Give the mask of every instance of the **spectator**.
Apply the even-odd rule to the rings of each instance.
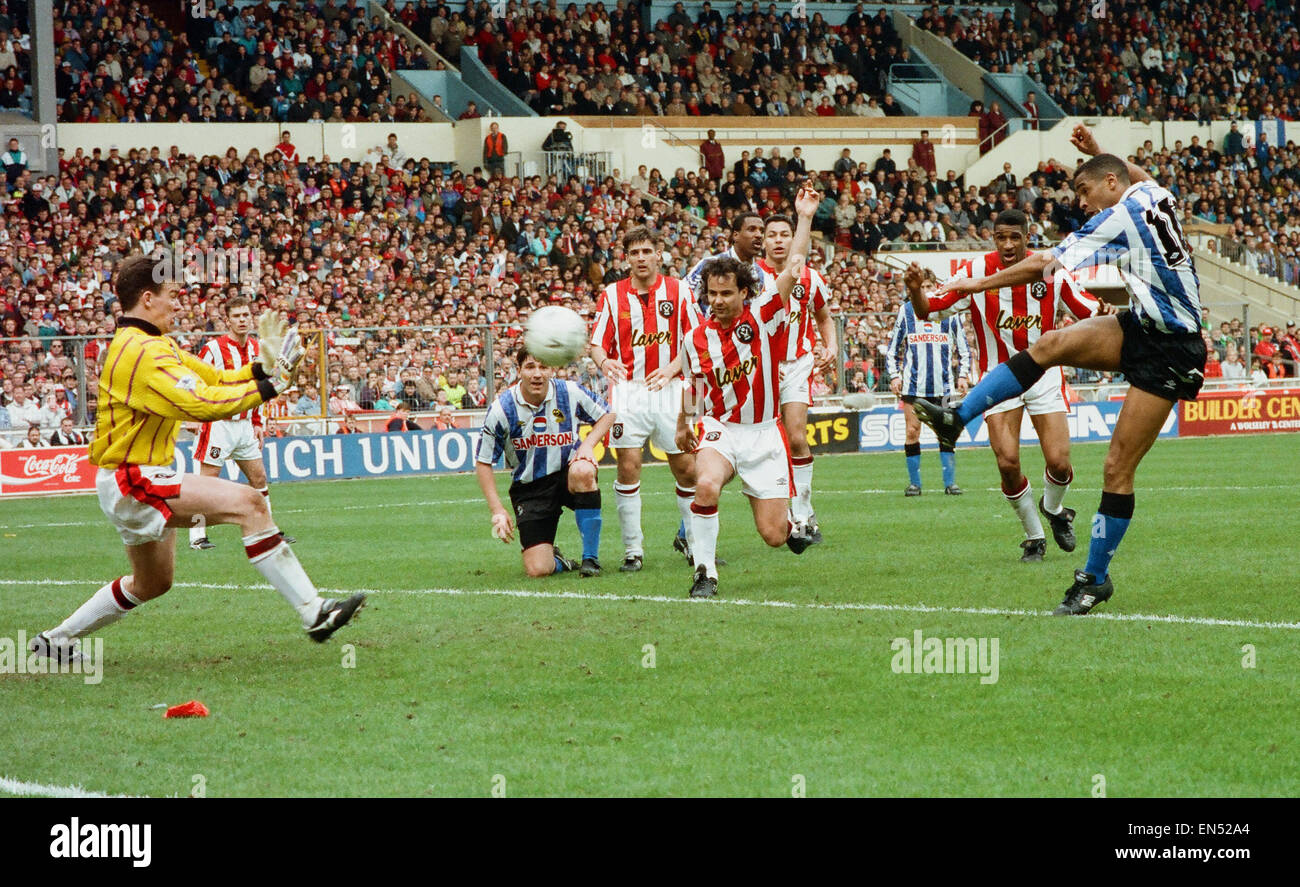
[[[63,417],[59,429],[52,434],[49,440],[49,446],[79,446],[88,443],[83,435],[75,430],[73,419],[69,417]]]
[[[489,132],[484,141],[483,154],[483,159],[485,170],[489,175],[504,176],[505,172],[505,158],[508,151],[508,139],[500,130],[499,124],[495,121],[490,124]]]
[[[392,407],[394,413],[387,423],[385,428],[389,432],[418,431],[423,429],[409,416],[410,409],[407,404],[401,400],[397,400]]]
[[[470,100],[467,104],[466,109],[459,115],[458,120],[464,120],[477,119],[482,116],[478,109],[477,104],[474,100]]]
[[[707,138],[702,142],[700,150],[702,163],[710,179],[716,182],[723,178],[725,167],[725,160],[723,148],[716,139],[715,130],[709,129],[707,133]]]
[[[934,146],[928,139],[928,130],[922,130],[918,141],[913,144],[912,154],[909,160],[909,169],[920,169],[930,175],[936,175],[936,166]]]
[[[1040,112],[1037,104],[1035,91],[1031,90],[1027,92],[1026,100],[1023,106],[1027,129],[1035,130],[1039,129]]]
[[[1251,363],[1251,385],[1254,387],[1261,387],[1267,384],[1269,376],[1264,370],[1260,357],[1253,357]]]
[[[8,143],[8,148],[4,154],[0,156],[0,164],[4,167],[7,183],[12,188],[14,184],[27,170],[29,161],[28,157],[21,148],[17,138],[9,138]]]
[[[565,121],[559,121],[544,141],[542,148],[544,151],[565,152],[573,152],[572,135],[568,132]]]
[[[39,448],[46,445],[41,436],[41,427],[37,424],[30,424],[24,439],[16,446],[19,448]]]
[[[1246,369],[1240,358],[1236,342],[1229,341],[1226,346],[1226,353],[1221,365],[1222,375],[1225,379],[1246,379]]]
[[[318,416],[322,415],[322,410],[315,385],[307,384],[293,407],[291,415],[301,417]]]
[[[335,433],[340,434],[358,434],[363,432],[359,426],[354,412],[346,412],[343,419],[337,427]]]

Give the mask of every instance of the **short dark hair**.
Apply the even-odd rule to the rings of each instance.
[[[766,231],[767,227],[777,222],[784,222],[790,227],[793,232],[795,225],[789,216],[782,214],[774,214],[766,218],[764,222],[764,230]]]
[[[630,249],[633,244],[641,242],[649,242],[653,248],[655,244],[655,239],[649,228],[643,225],[637,225],[627,230],[624,234],[622,240],[622,244],[625,251]]]
[[[122,309],[127,312],[135,307],[143,293],[147,291],[156,293],[161,291],[162,284],[156,280],[154,274],[156,266],[161,262],[167,262],[170,268],[171,257],[166,251],[160,250],[150,255],[137,255],[126,258],[119,263],[114,278],[114,290]]]
[[[1096,179],[1104,178],[1107,174],[1114,174],[1119,181],[1126,185],[1131,184],[1131,179],[1127,165],[1124,160],[1114,154],[1098,154],[1078,167],[1074,173],[1073,180],[1077,181],[1084,177]]]
[[[1008,209],[1000,212],[996,217],[994,223],[994,228],[1005,225],[1017,227],[1027,232],[1029,221],[1027,216],[1023,211],[1016,209]]]
[[[733,218],[731,227],[732,233],[737,233],[741,231],[744,226],[745,222],[748,218],[757,218],[762,224],[763,220],[762,214],[752,211],[745,211],[738,214]]]
[[[707,262],[701,270],[701,281],[703,294],[707,297],[709,293],[708,279],[734,275],[737,287],[743,293],[754,294],[757,288],[757,281],[753,273],[751,266],[732,257],[724,255]]]
[[[514,357],[517,367],[520,369],[529,357],[536,359],[536,356],[531,353],[525,341],[521,340],[514,352]]]
[[[241,296],[236,296],[227,300],[224,307],[224,313],[228,316],[235,310],[239,308],[249,308],[251,313],[251,301],[247,297]]]

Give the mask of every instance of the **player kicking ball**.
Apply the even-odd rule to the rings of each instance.
[[[690,506],[695,494],[695,453],[680,450],[675,440],[676,420],[682,392],[680,342],[700,320],[690,290],[679,280],[660,274],[660,250],[648,227],[636,226],[624,233],[623,246],[630,268],[630,277],[608,285],[601,295],[591,339],[591,357],[611,381],[611,401],[616,417],[609,439],[617,454],[617,474],[614,486],[624,548],[623,572],[641,571],[644,557],[640,487],[643,447],[648,441],[663,450],[676,483],[676,495],[689,559]]]
[[[1053,366],[1029,389],[994,406],[984,414],[990,443],[997,461],[1003,495],[1019,518],[1025,533],[1021,562],[1041,562],[1047,549],[1040,514],[1049,521],[1057,546],[1067,553],[1075,550],[1074,510],[1063,506],[1063,500],[1073,479],[1063,369]],[[1032,346],[1043,335],[1056,329],[1059,310],[1063,308],[1081,320],[1106,311],[1084,293],[1071,275],[1059,272],[1049,279],[972,293],[951,289],[940,296],[928,298],[922,293],[922,270],[913,263],[904,278],[912,308],[922,317],[933,314],[943,318],[956,311],[970,310],[975,326],[980,376]],[[1027,258],[1028,217],[1020,210],[1004,210],[994,220],[994,251],[976,258],[959,276],[964,279],[983,279]],[[1027,410],[1045,460],[1043,496],[1035,503],[1030,480],[1020,470],[1020,434],[1023,415]]]
[[[718,583],[715,556],[718,534],[718,503],[722,487],[739,475],[761,538],[773,548],[786,543],[795,554],[801,553],[812,543],[806,532],[798,533],[788,511],[793,490],[789,446],[778,418],[780,402],[780,364],[787,347],[789,295],[802,274],[810,238],[811,220],[819,203],[818,193],[805,185],[796,197],[798,224],[786,266],[772,286],[759,290],[751,268],[728,256],[706,264],[701,277],[701,290],[708,295],[712,315],[694,329],[684,344],[686,366],[694,383],[684,394],[676,435],[679,448],[696,452],[696,497],[691,507],[695,549],[695,572],[690,597],[705,598],[716,595]],[[693,427],[700,408],[705,409],[698,438]]]
[[[1153,444],[1177,399],[1195,399],[1203,383],[1206,349],[1201,335],[1199,286],[1189,247],[1180,227],[1175,198],[1139,167],[1101,150],[1091,132],[1081,124],[1072,131],[1071,142],[1091,158],[1074,173],[1073,187],[1084,210],[1093,214],[1086,224],[1049,251],[1035,254],[986,278],[951,281],[939,289],[939,299],[947,292],[974,293],[1052,280],[1055,268],[1070,272],[1089,266],[1115,264],[1130,293],[1130,311],[1095,317],[1049,333],[987,374],[960,405],[949,408],[917,400],[918,414],[942,440],[954,441],[968,422],[991,407],[1031,390],[1049,369],[1066,365],[1124,374],[1130,385],[1118,418],[1104,464],[1102,500],[1093,521],[1087,562],[1054,612],[1058,615],[1084,615],[1114,594],[1108,568],[1134,514],[1134,477],[1138,464]]]
[[[815,545],[823,540],[812,505],[813,456],[807,437],[807,419],[812,400],[812,380],[815,373],[822,372],[833,363],[836,346],[835,326],[827,305],[828,285],[819,272],[805,264],[791,291],[787,316],[787,348],[781,356],[780,381],[780,416],[790,447],[795,493],[791,501],[791,513],[801,536],[803,527]],[[759,260],[763,285],[770,287],[787,265],[794,236],[794,226],[788,216],[768,216],[764,226],[764,258]]]
[[[262,457],[263,421],[260,409],[254,408],[226,419],[202,424],[193,451],[202,476],[217,477],[228,460],[234,461],[250,486],[266,499],[268,511],[270,507],[268,482]],[[227,301],[225,308],[228,333],[210,341],[201,349],[198,357],[219,370],[236,370],[257,360],[260,352],[258,340],[249,336],[253,326],[251,304],[247,298],[235,297]],[[215,547],[207,536],[206,525],[201,522],[190,528],[190,548],[197,550],[209,550]],[[292,544],[297,540],[283,533],[284,541]]]
[[[593,443],[603,439],[613,424],[615,416],[598,396],[574,382],[557,378],[521,344],[515,353],[520,379],[493,402],[485,417],[476,455],[476,477],[491,513],[492,533],[504,542],[513,540],[517,520],[524,570],[530,578],[575,570],[583,577],[600,576],[599,549],[602,518]],[[583,545],[581,564],[563,556],[554,545],[559,518],[564,507],[573,510]],[[500,501],[493,466],[503,456],[513,471],[509,495],[516,520]],[[593,425],[585,439],[578,440],[579,423]]]
[[[132,572],[105,585],[61,624],[38,635],[31,643],[32,652],[68,663],[80,657],[77,639],[111,625],[142,604],[166,593],[173,583],[176,527],[189,527],[199,515],[209,524],[238,524],[249,561],[297,612],[303,629],[313,641],[322,642],[351,620],[366,598],[361,593],[340,601],[321,598],[272,520],[265,498],[252,488],[212,476],[178,474],[170,468],[181,421],[215,421],[242,413],[274,398],[292,384],[302,352],[297,335],[275,311],[262,316],[260,359],[237,370],[218,370],[185,351],[167,336],[176,313],[182,310],[177,283],[154,281],[155,257],[134,256],[121,261],[114,278],[116,296],[124,311],[107,351],[100,383],[96,433],[89,449],[89,461],[98,468],[96,483],[101,508],[124,542]]]

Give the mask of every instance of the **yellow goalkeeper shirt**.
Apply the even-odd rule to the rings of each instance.
[[[108,348],[100,381],[95,437],[89,446],[89,462],[105,469],[115,469],[123,464],[168,465],[172,462],[178,429],[182,421],[207,422],[227,418],[275,398],[276,392],[256,362],[234,370],[218,370],[182,349],[148,322],[132,317],[121,317],[117,331]]]

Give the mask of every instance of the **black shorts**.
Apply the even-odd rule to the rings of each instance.
[[[539,544],[554,544],[559,519],[563,508],[567,507],[571,509],[575,507],[574,497],[568,487],[568,466],[561,471],[527,483],[512,482],[509,492],[522,549],[527,549]]]
[[[1164,333],[1138,319],[1131,310],[1118,315],[1123,335],[1120,368],[1129,383],[1142,390],[1172,401],[1196,399],[1203,383],[1207,349],[1200,333]]]

